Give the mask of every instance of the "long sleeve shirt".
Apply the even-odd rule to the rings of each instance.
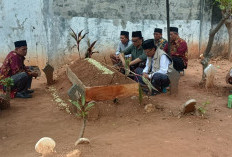
[[[160,69],[157,71],[153,71],[149,72],[149,69],[153,69],[152,67],[149,67],[148,62],[149,62],[147,58],[146,64],[146,67],[144,68],[143,73],[145,73],[149,74],[149,78],[153,78],[151,77],[156,73],[168,74],[167,73],[169,64],[171,63],[167,56],[163,54],[161,57],[160,62]],[[153,65],[153,57],[152,60],[151,66]]]
[[[127,55],[131,54],[132,60],[132,61],[138,58],[142,60],[142,61],[146,61],[147,56],[146,56],[142,47],[141,45],[139,48],[135,47],[133,44],[131,45],[123,51],[120,53],[125,53],[123,54]]]
[[[178,37],[176,40],[171,42],[170,53],[172,57],[176,57],[174,56],[182,58],[185,65],[186,67],[188,63],[188,50],[186,41]],[[167,53],[168,51],[168,44],[166,44],[163,50]]]
[[[160,40],[154,40],[154,44],[158,47],[163,50],[166,44],[167,44],[167,40],[163,38],[158,39]]]
[[[119,43],[116,51],[116,55],[118,55],[132,44],[133,43],[129,40],[126,44],[124,44],[121,42]],[[130,57],[132,55],[126,55],[128,56],[124,56],[126,57]]]
[[[0,69],[0,76],[1,74],[3,78],[11,77],[11,76],[16,74],[20,72],[27,72],[28,70],[28,66],[27,68],[24,64],[25,57],[18,55],[15,51],[11,51],[7,56],[4,61],[3,64]]]

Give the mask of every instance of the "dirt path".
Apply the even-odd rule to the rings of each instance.
[[[225,84],[224,78],[228,69],[232,64],[224,60],[212,62],[217,66],[218,74],[216,78],[216,87],[207,90],[199,88],[198,85],[201,75],[201,67],[196,60],[191,60],[189,66],[180,82],[179,96],[175,97],[165,94],[152,97],[151,103],[158,104],[164,108],[162,111],[157,109],[152,113],[147,114],[143,112],[143,107],[132,101],[133,105],[142,112],[133,112],[134,108],[130,114],[122,114],[103,116],[97,120],[88,122],[85,136],[91,140],[91,144],[86,146],[77,146],[82,152],[82,157],[152,157],[156,156],[169,157],[177,156],[178,157],[193,157],[197,156],[202,157],[230,157],[232,152],[229,147],[232,145],[232,136],[231,132],[232,128],[232,111],[226,107],[230,86]],[[32,99],[14,99],[11,103],[13,107],[9,110],[0,111],[0,156],[9,157],[35,157],[39,156],[34,149],[35,143],[42,137],[47,136],[53,138],[57,144],[56,150],[60,157],[66,153],[74,149],[74,143],[77,137],[80,126],[80,120],[76,119],[73,115],[69,115],[64,111],[60,110],[52,99],[51,95],[46,88],[44,77],[33,81],[33,88],[36,90]],[[186,116],[178,119],[179,106],[191,98],[196,99],[200,104],[209,101],[210,103],[207,107],[207,118],[205,119],[191,115]],[[123,104],[118,104],[117,108],[117,112],[121,112],[124,110],[130,110],[129,106],[123,109]]]

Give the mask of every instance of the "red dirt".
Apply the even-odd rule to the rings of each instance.
[[[126,84],[133,83],[135,82],[130,79],[121,74],[122,73],[115,72],[115,70],[109,67],[106,67],[115,73],[111,75],[109,74],[102,74],[103,72],[98,69],[93,65],[88,62],[89,61],[83,60],[77,60],[77,61],[73,63],[70,67],[71,69],[77,76],[82,82],[85,86],[89,87],[98,86],[108,85],[121,84]]]
[[[120,99],[118,104],[114,104],[112,101],[98,102],[96,106],[105,110],[98,120],[94,120],[88,121],[86,129],[85,136],[91,140],[91,145],[76,146],[82,151],[82,157],[129,157],[127,156],[139,157],[143,156],[148,157],[158,156],[167,157],[171,156],[186,157],[230,157],[232,152],[229,148],[232,144],[231,124],[232,110],[227,108],[228,92],[232,85],[225,84],[225,77],[232,64],[226,60],[216,60],[211,63],[218,66],[215,87],[207,90],[199,87],[198,84],[200,80],[202,71],[198,60],[190,60],[188,69],[185,71],[185,75],[181,77],[179,88],[179,95],[176,97],[165,94],[149,97],[143,105],[139,105],[137,99]],[[35,143],[42,137],[47,136],[53,138],[57,144],[56,149],[58,156],[64,156],[64,154],[74,149],[74,145],[80,130],[81,121],[72,115],[68,115],[65,111],[60,110],[52,99],[51,95],[47,89],[45,84],[46,80],[42,77],[33,81],[33,88],[35,92],[32,99],[13,99],[11,102],[11,109],[0,112],[0,155],[6,157],[34,157],[39,156],[34,149]],[[211,102],[207,107],[206,118],[201,118],[193,115],[189,115],[178,118],[179,107],[190,98],[196,99],[199,105],[207,101]],[[159,105],[164,109],[157,109],[152,113],[146,113],[142,110],[147,103],[151,103]],[[64,87],[59,91],[67,92],[68,86],[71,85],[63,76],[62,80],[58,77],[57,83],[63,83]],[[60,69],[59,73],[63,73],[64,69]]]

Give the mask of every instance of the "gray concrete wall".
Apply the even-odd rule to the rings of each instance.
[[[55,66],[66,63],[73,59],[73,56],[77,57],[77,49],[72,46],[76,43],[70,35],[70,27],[78,32],[84,28],[84,32],[89,32],[87,37],[81,44],[80,50],[82,54],[86,51],[87,44],[86,43],[87,38],[92,42],[98,39],[95,49],[100,51],[100,56],[107,56],[115,51],[116,46],[119,41],[119,34],[121,30],[126,30],[130,32],[141,30],[145,39],[153,38],[153,32],[155,27],[159,27],[164,29],[163,37],[167,38],[166,15],[166,5],[164,0],[133,0],[129,1],[119,0],[35,0],[37,1],[22,0],[18,1],[14,0],[0,0],[0,34],[2,38],[0,38],[0,61],[5,57],[8,52],[14,48],[13,43],[15,40],[26,39],[28,42],[28,55],[27,60],[28,64],[38,64],[42,67],[47,61]],[[211,28],[211,11],[210,0],[184,0],[186,1],[170,0],[170,12],[171,26],[175,26],[179,27],[179,33],[181,37],[187,41],[189,48],[189,56],[198,56],[203,49],[207,42],[209,29]],[[225,37],[218,35],[216,41],[221,44]],[[226,34],[224,29],[223,34]]]
[[[46,47],[47,43],[47,37],[46,33],[44,29],[44,18],[42,15],[43,2],[39,0],[35,1],[23,0],[17,1],[19,0],[0,0],[0,58],[2,61],[10,50],[14,49],[13,41],[25,39],[28,41],[29,53],[25,63],[38,64],[38,60],[40,60],[41,66],[45,62],[46,58],[47,51]]]

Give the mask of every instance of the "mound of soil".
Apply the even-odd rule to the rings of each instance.
[[[83,83],[87,86],[96,86],[109,85],[109,82],[112,82],[111,85],[116,84],[124,84],[135,83],[135,81],[134,81],[129,78],[127,78],[122,74],[106,65],[103,66],[106,66],[109,70],[116,72],[112,75],[106,74],[102,74],[102,71],[98,70],[96,67],[85,60],[78,60],[73,63],[73,64],[69,66],[71,69]],[[114,116],[118,117],[123,116],[128,116],[137,114],[143,112],[144,105],[151,101],[146,97],[145,96],[143,102],[140,106],[138,96],[132,96],[134,97],[122,98],[116,100],[112,100],[102,101],[95,102],[95,107],[89,112],[90,119],[97,119],[102,116]],[[54,86],[57,90],[58,94],[70,107],[72,113],[75,113],[76,111],[73,106],[68,100],[69,98],[67,94],[67,91],[71,88],[72,84],[69,80],[68,76],[67,76],[65,71],[67,67],[63,67],[57,70],[58,72],[55,77],[55,82]],[[112,77],[113,75],[116,75],[112,78]]]
[[[109,74],[102,74],[104,73],[86,60],[76,60],[70,67],[71,69],[82,82],[85,86],[89,87],[98,86],[108,85],[123,84],[135,83],[135,81],[134,81],[120,73],[114,69],[106,65],[104,65],[106,67],[110,70],[114,72],[115,73],[111,75]],[[102,64],[103,66],[103,62]]]

